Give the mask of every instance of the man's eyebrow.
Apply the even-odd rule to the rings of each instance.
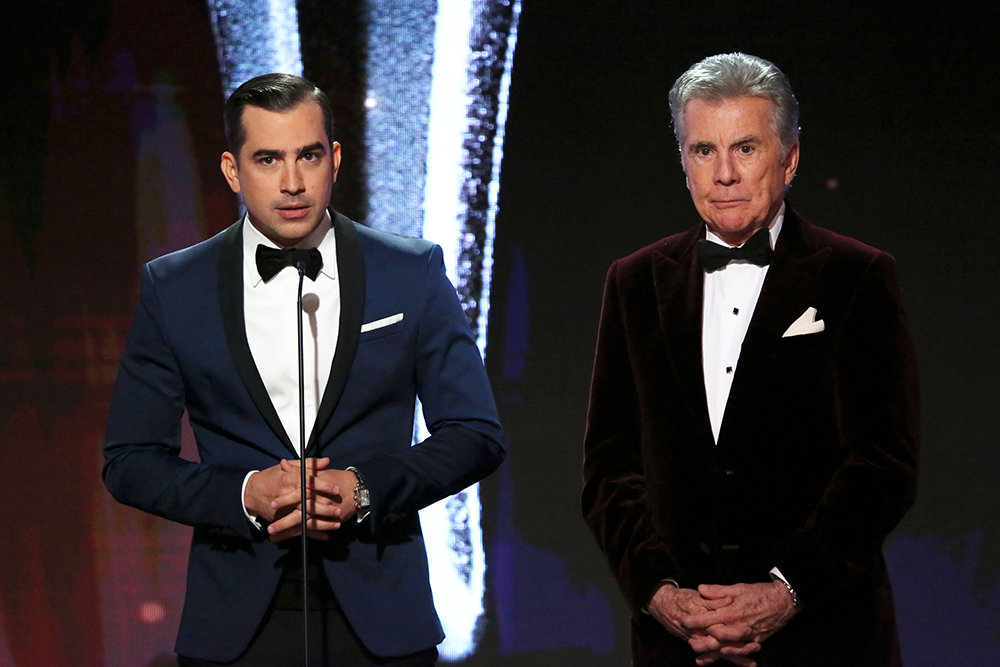
[[[325,152],[325,147],[323,142],[318,141],[302,148],[297,149],[297,155],[301,156],[306,153]]]
[[[281,158],[285,158],[287,154],[286,151],[274,149],[259,149],[252,154],[253,158],[257,159],[266,157]],[[307,153],[324,153],[326,149],[322,141],[318,141],[314,143],[297,149],[296,153],[297,157]]]
[[[699,142],[694,142],[689,145],[688,150],[690,152],[696,152],[702,149],[702,148],[715,149],[715,143],[708,141],[697,141]]]
[[[730,144],[730,147],[735,148],[748,143],[760,143],[760,138],[756,135],[748,135],[737,140]]]
[[[278,158],[282,158],[285,156],[285,152],[283,151],[272,149],[259,149],[252,154],[253,158],[273,157]]]

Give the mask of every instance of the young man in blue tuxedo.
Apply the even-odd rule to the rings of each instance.
[[[180,665],[300,665],[303,604],[310,610],[310,665],[432,665],[444,634],[434,609],[417,510],[490,475],[504,457],[496,408],[478,349],[443,265],[441,248],[427,242],[373,231],[327,209],[341,159],[340,145],[333,140],[329,100],[317,87],[300,77],[273,73],[250,80],[236,90],[226,104],[227,151],[222,155],[222,173],[248,209],[244,218],[208,241],[149,262],[143,269],[141,294],[116,384],[105,446],[104,482],[118,501],[194,527],[185,602],[176,647]],[[305,442],[300,442],[297,322],[298,263],[306,270],[303,295]],[[302,592],[300,462],[307,466],[307,596]],[[201,462],[180,459],[179,427],[185,409],[196,438]],[[430,437],[412,447],[415,401],[419,395]]]
[[[671,88],[670,105],[687,185],[701,221],[687,232],[663,239],[614,263],[608,272],[593,377],[585,443],[583,511],[632,610],[633,665],[705,665],[723,661],[747,667],[897,666],[899,654],[892,598],[880,545],[915,500],[918,439],[917,369],[891,256],[808,223],[784,201],[799,161],[798,106],[785,76],[769,61],[738,53],[710,57],[692,66]]]

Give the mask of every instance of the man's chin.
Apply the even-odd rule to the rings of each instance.
[[[286,220],[279,216],[275,218],[268,225],[253,224],[257,229],[270,240],[282,247],[290,247],[296,245],[314,231],[323,219],[323,215],[313,215],[302,219],[294,220]]]
[[[747,220],[745,218],[734,221],[726,220],[718,220],[706,221],[709,230],[720,238],[733,245],[740,245],[757,231],[765,225],[754,220]]]

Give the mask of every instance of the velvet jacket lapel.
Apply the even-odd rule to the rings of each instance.
[[[830,253],[829,249],[819,249],[809,242],[807,224],[788,206],[770,267],[768,271],[741,349],[739,360],[720,429],[719,444],[724,447],[733,438],[727,433],[734,428],[739,429],[737,422],[746,417],[740,409],[749,393],[759,391],[759,385],[754,376],[767,371],[767,366],[776,347],[781,344],[784,332],[808,307],[817,305],[815,300],[818,285]]]
[[[707,446],[714,445],[708,410],[702,359],[702,325],[704,274],[697,250],[697,242],[703,235],[703,224],[686,232],[676,244],[653,253],[653,272],[659,319],[669,359],[680,386],[692,388],[685,393],[695,429]]]
[[[322,398],[317,418],[306,449],[307,455],[316,446],[318,434],[331,416],[342,393],[357,347],[363,316],[365,296],[364,264],[361,243],[351,221],[338,213],[331,212],[337,243],[337,262],[341,293],[341,313],[337,346],[329,379]],[[252,356],[246,334],[244,310],[242,221],[236,223],[225,231],[219,258],[219,294],[224,332],[233,361],[246,388],[265,421],[295,459],[298,454],[283,427],[268,394]]]

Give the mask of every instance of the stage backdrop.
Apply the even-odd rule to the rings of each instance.
[[[895,254],[921,362],[924,443],[918,504],[886,544],[907,666],[994,665],[1000,650],[1000,496],[994,488],[1000,453],[992,420],[1000,370],[994,249],[1000,236],[991,180],[999,171],[997,52],[988,18],[954,5],[937,13],[770,4],[768,13],[711,2],[693,5],[556,0],[352,3],[200,0],[38,0],[8,9],[0,33],[7,87],[0,99],[0,139],[10,152],[0,167],[0,485],[6,502],[0,516],[0,667],[170,665],[191,530],[115,505],[100,484],[100,449],[110,393],[144,261],[216,233],[237,218],[240,208],[218,172],[224,93],[262,68],[301,71],[332,93],[346,160],[334,205],[367,224],[440,240],[454,259],[454,278],[483,347],[507,432],[508,462],[476,492],[442,508],[443,542],[459,547],[441,561],[460,577],[434,590],[443,615],[454,619],[443,653],[466,665],[628,665],[627,616],[609,572],[579,517],[580,455],[588,385],[604,272],[612,260],[697,221],[680,171],[665,104],[668,86],[689,64],[709,54],[740,49],[774,60],[790,76],[802,106],[802,163],[790,198],[813,221]]]

